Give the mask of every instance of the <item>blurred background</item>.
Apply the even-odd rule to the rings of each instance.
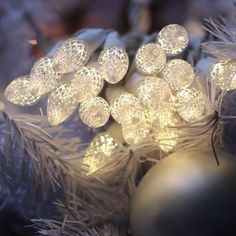
[[[159,30],[164,26],[171,23],[183,24],[189,31],[192,36],[203,37],[205,33],[201,28],[204,18],[216,18],[220,15],[225,16],[230,16],[236,13],[233,4],[233,0],[152,0],[51,0],[0,0],[0,110],[5,109],[20,112],[31,112],[30,108],[24,108],[13,105],[6,101],[3,96],[3,92],[6,86],[15,78],[21,75],[29,74],[31,67],[36,60],[46,54],[49,49],[60,39],[68,37],[75,32],[83,28],[99,27],[117,30],[119,33],[124,34],[132,30],[139,30],[148,33]],[[0,201],[0,236],[31,235],[35,235],[32,231],[21,226],[27,223],[25,218],[15,211],[14,207],[2,209]],[[136,24],[141,18],[144,25],[141,29],[136,29]]]

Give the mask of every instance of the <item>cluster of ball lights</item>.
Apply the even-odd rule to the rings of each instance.
[[[58,125],[67,119],[78,107],[81,120],[89,127],[96,128],[103,126],[108,122],[110,115],[121,125],[123,137],[127,144],[134,145],[141,142],[148,136],[152,136],[163,151],[168,152],[176,145],[178,137],[178,131],[175,127],[180,122],[192,122],[201,118],[205,109],[205,99],[203,93],[192,85],[196,75],[192,66],[187,62],[181,59],[174,59],[179,54],[188,46],[188,34],[182,26],[176,24],[172,24],[163,28],[159,33],[155,42],[145,44],[140,47],[136,53],[135,60],[136,71],[126,81],[119,94],[112,99],[105,99],[99,95],[103,89],[104,84],[116,84],[124,78],[129,68],[129,58],[124,48],[118,45],[106,47],[101,51],[96,62],[88,63],[92,53],[87,42],[77,38],[67,40],[60,46],[52,57],[45,57],[36,62],[31,71],[30,75],[17,78],[9,84],[5,91],[5,97],[10,101],[16,104],[25,106],[34,104],[48,94],[47,116],[50,125]],[[119,144],[112,137],[104,135],[95,138],[91,143],[85,155],[88,157],[97,152],[109,157]],[[100,167],[107,162],[107,158],[98,158],[99,160],[96,165]],[[86,158],[87,164],[91,163],[91,159]],[[105,149],[106,144],[111,148]],[[92,168],[94,172],[97,168]]]

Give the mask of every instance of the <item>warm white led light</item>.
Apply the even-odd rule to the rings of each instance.
[[[82,102],[96,96],[100,93],[102,89],[104,84],[104,80],[100,72],[96,67],[91,66],[88,66],[84,67],[80,68],[82,69],[77,70],[71,82],[71,86],[73,90],[74,95],[78,102]]]
[[[186,90],[179,91],[177,94],[177,111],[182,118],[187,121],[190,122],[198,120],[201,118],[205,109],[205,100],[203,94],[199,91],[195,89],[184,89]]]
[[[187,62],[183,60],[179,59],[174,59],[170,61],[169,61],[165,67],[162,72],[164,77],[164,78],[173,90],[179,90],[183,89],[187,87],[191,84],[194,79],[195,74],[194,73],[193,67]]]
[[[78,101],[75,98],[70,86],[68,85],[61,85],[49,95],[48,99],[47,112],[48,120],[50,124],[54,126],[58,125],[67,119],[74,112],[78,105]]]
[[[160,78],[156,77],[147,76],[138,84],[137,89],[137,94],[141,102],[146,106],[150,108],[154,108],[154,109],[159,107],[166,106],[166,104],[171,102],[172,96],[171,90],[167,82],[164,80]]]
[[[161,30],[158,35],[157,40],[157,41],[160,45],[166,52],[169,55],[175,55],[181,53],[188,45],[189,39],[188,34],[186,30],[183,26],[176,24],[170,24],[161,29]]]
[[[39,99],[39,97],[33,96],[29,91],[29,76],[21,76],[14,80],[9,84],[5,90],[4,95],[9,101],[15,104],[23,106],[32,105],[38,101]]]
[[[110,110],[109,105],[106,100],[100,97],[94,97],[96,98],[92,98],[86,101],[81,103],[79,110],[81,120],[88,126],[93,128],[97,128],[102,126],[106,124],[110,116]]]
[[[72,72],[72,71],[76,70],[83,65],[84,65],[88,62],[89,58],[88,46],[86,42],[75,38],[71,38],[62,43],[62,44],[57,50],[52,60],[53,66],[53,67],[57,72],[64,73]]]
[[[166,62],[166,56],[165,51],[157,44],[153,43],[149,43],[145,45],[144,45],[138,49],[138,50],[135,57],[135,62],[137,70],[141,72],[142,73],[150,75],[156,74],[165,66]]]
[[[124,49],[116,46],[112,46],[103,50],[100,54],[98,60],[99,68],[104,79],[109,83],[114,84],[119,82],[119,81],[123,79],[128,69],[129,63],[129,59],[128,55]]]

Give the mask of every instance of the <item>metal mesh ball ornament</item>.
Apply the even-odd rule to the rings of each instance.
[[[47,57],[43,57],[36,62],[33,67],[30,74],[29,86],[29,90],[32,95],[37,96],[41,96],[49,92],[55,88],[60,85],[60,83],[61,75],[53,70],[52,64],[52,60],[51,59]]]
[[[225,90],[236,89],[236,63],[234,62],[224,61],[220,61],[212,66],[210,73],[211,76],[213,80],[220,89]]]
[[[119,123],[123,125],[129,125],[134,124],[142,119],[142,113],[144,110],[138,98],[133,95],[129,93],[124,92],[114,100],[114,101],[111,105],[111,114],[114,119]]]
[[[166,62],[166,54],[164,50],[157,44],[153,43],[149,43],[145,45],[144,45],[138,49],[138,50],[135,57],[135,62],[137,70],[144,74],[151,75],[156,74],[165,66]]]
[[[100,54],[98,60],[99,68],[103,77],[108,83],[113,84],[117,83],[124,78],[124,77],[127,72],[129,64],[129,59],[128,55],[124,49],[116,46],[112,46],[103,50]]]
[[[32,105],[38,101],[40,97],[33,96],[29,91],[29,76],[21,76],[14,80],[9,84],[5,90],[4,95],[9,101],[15,104],[23,106]]]
[[[190,85],[193,81],[195,76],[193,68],[189,63],[183,60],[179,59],[174,59],[170,61],[166,64],[166,65],[162,72],[164,78],[173,90],[179,90],[184,89]]]
[[[137,91],[137,95],[141,102],[146,106],[150,108],[155,108],[153,109],[163,106],[167,105],[166,104],[171,102],[172,96],[171,90],[166,81],[160,78],[156,77],[147,76],[138,84]]]
[[[88,62],[89,58],[88,46],[86,42],[75,38],[71,38],[62,43],[62,44],[57,50],[53,58],[52,59],[53,66],[56,71],[62,73],[66,73],[71,72],[77,69]]]
[[[102,89],[104,84],[104,80],[100,72],[96,67],[91,66],[88,66],[84,67],[80,68],[82,69],[77,70],[71,82],[71,86],[74,94],[77,100],[77,101],[82,102],[96,96],[100,93]]]
[[[100,97],[94,97],[96,98],[92,98],[86,101],[81,103],[79,108],[79,112],[81,120],[88,126],[92,128],[97,128],[102,126],[106,124],[110,116],[110,110],[109,105],[106,101],[106,100]]]
[[[188,34],[186,30],[183,26],[176,24],[170,24],[161,29],[161,30],[158,35],[157,39],[157,43],[159,43],[162,49],[164,49],[168,55],[175,55],[181,53],[188,45],[189,39]]]
[[[74,96],[73,92],[72,91],[71,86],[67,85],[61,85],[49,95],[48,99],[47,112],[48,120],[50,124],[54,126],[58,125],[64,121],[74,112],[78,105],[78,102]]]
[[[189,122],[195,121],[201,118],[205,109],[205,100],[203,94],[199,91],[195,89],[184,89],[186,90],[179,91],[176,96],[177,100],[177,111],[181,117],[185,120]]]

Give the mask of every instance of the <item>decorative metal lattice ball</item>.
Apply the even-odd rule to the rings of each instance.
[[[124,78],[124,77],[127,72],[129,65],[129,59],[128,55],[124,49],[116,46],[112,46],[103,50],[100,54],[98,59],[98,63],[103,77],[107,82],[113,84],[117,83]]]
[[[106,124],[110,116],[110,110],[109,105],[106,100],[100,97],[94,97],[96,98],[92,98],[86,101],[81,103],[79,108],[79,112],[81,120],[88,126],[93,128],[97,128],[102,126]]]
[[[63,42],[61,46],[59,47],[58,48],[53,58],[52,59],[53,67],[57,72],[64,73],[72,72],[72,71],[76,70],[83,65],[84,65],[88,62],[89,58],[89,54],[88,47],[87,43],[85,41],[74,38],[72,38]]]
[[[39,97],[33,96],[29,91],[29,76],[21,76],[14,80],[9,84],[5,90],[4,95],[9,101],[15,104],[23,106],[32,105],[38,101],[39,99]]]
[[[137,94],[141,102],[146,106],[150,108],[154,108],[154,109],[162,106],[166,106],[166,103],[170,103],[171,101],[172,95],[171,90],[167,82],[164,80],[160,78],[156,77],[146,76],[138,85],[137,90]]]
[[[144,110],[138,98],[131,94],[126,92],[124,92],[119,96],[115,99],[111,106],[111,114],[114,119],[119,123],[123,125],[130,125],[135,123],[142,119],[142,113]]]
[[[181,53],[188,45],[189,39],[188,34],[186,30],[183,26],[176,24],[172,24],[165,26],[159,33],[157,39],[157,41],[160,45],[166,52],[169,55],[175,55]]]
[[[157,44],[153,43],[149,43],[145,45],[144,45],[138,49],[138,50],[135,57],[135,62],[137,70],[141,72],[142,73],[149,75],[157,74],[165,65],[166,63],[166,54],[164,50]]]
[[[53,70],[52,64],[52,60],[51,59],[47,57],[43,57],[36,62],[33,67],[30,74],[29,85],[29,90],[32,95],[36,96],[40,96],[45,94],[49,92],[55,88],[60,85],[60,83],[61,75]]]
[[[74,96],[73,92],[72,91],[71,86],[67,85],[61,85],[49,95],[48,100],[47,110],[48,120],[51,125],[55,126],[63,122],[64,121],[74,112],[78,105],[78,102]]]
[[[212,66],[211,71],[210,73],[213,80],[220,89],[225,90],[236,89],[236,63],[234,62],[224,61],[220,61]]]
[[[181,117],[185,120],[189,122],[195,121],[201,118],[205,109],[205,100],[203,94],[199,91],[195,89],[184,89],[186,90],[179,91],[176,96],[177,98],[177,111]]]
[[[80,68],[82,69],[77,70],[71,82],[71,86],[74,94],[77,100],[77,101],[82,102],[96,96],[100,93],[102,89],[104,84],[104,80],[100,72],[96,67],[91,66],[88,66],[84,67]]]
[[[164,78],[173,90],[179,90],[184,89],[190,85],[193,82],[195,75],[193,68],[189,63],[183,60],[179,59],[174,59],[170,61],[166,64],[166,65],[162,72],[164,77]]]

